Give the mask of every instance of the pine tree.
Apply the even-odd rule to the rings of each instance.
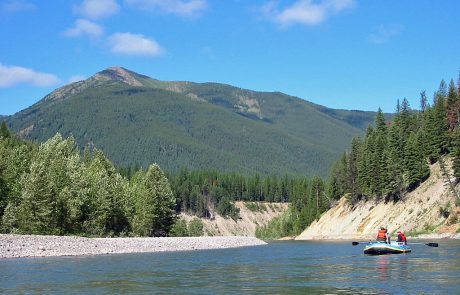
[[[438,160],[440,155],[445,154],[448,150],[449,143],[447,119],[446,111],[445,106],[445,85],[442,80],[439,91],[435,95],[434,103],[433,107],[429,109],[426,113],[425,120],[426,125],[427,145],[428,154],[430,163],[434,163]]]
[[[143,193],[137,196],[136,203],[136,210],[133,223],[133,230],[135,234],[143,236],[163,236],[168,233],[175,220],[175,199],[167,179],[158,165],[154,164],[149,167],[149,168],[141,184],[143,189]]]
[[[409,137],[407,142],[406,153],[406,158],[405,173],[407,182],[407,186],[410,191],[416,188],[422,181],[428,177],[429,173],[429,169],[422,151],[419,148],[419,136],[415,133],[411,133]]]
[[[453,174],[456,179],[457,184],[460,180],[460,127],[458,126],[454,129],[453,138],[453,149],[452,153],[453,159]]]
[[[358,181],[360,185],[360,189],[362,193],[366,196],[370,197],[374,195],[373,180],[374,167],[373,164],[373,156],[375,152],[375,136],[373,127],[369,126],[367,129],[363,145],[362,152],[362,156],[358,164]]]
[[[375,119],[375,125],[376,131],[382,133],[382,134],[386,134],[387,130],[387,126],[386,124],[384,115],[380,107],[378,110]]]
[[[359,178],[358,163],[360,162],[362,151],[361,152],[363,143],[359,137],[352,140],[350,155],[349,153],[347,164],[347,186],[349,190],[351,197],[351,202],[354,203],[359,200],[362,194],[359,184]]]
[[[68,209],[66,202],[69,195],[71,183],[69,175],[69,169],[73,165],[69,165],[69,161],[74,157],[79,162],[79,157],[75,143],[72,138],[64,140],[59,133],[41,145],[33,158],[30,168],[30,172],[24,174],[21,179],[22,191],[22,201],[19,207],[19,213],[20,229],[26,232],[55,234],[60,233],[64,233],[66,228],[65,221]]]
[[[2,121],[2,123],[0,125],[0,139],[6,140],[6,139],[11,137],[11,134],[5,122],[6,121]]]
[[[420,109],[421,113],[424,113],[428,106],[427,107],[427,102],[426,91],[422,91],[420,94]]]
[[[30,173],[26,174],[21,180],[23,187],[23,198],[18,211],[19,226],[21,231],[25,233],[42,234],[59,234],[58,227],[58,213],[57,195],[52,190],[50,186],[50,180],[47,174],[47,164],[43,161],[34,161],[31,166]]]
[[[449,85],[447,97],[447,122],[449,131],[453,131],[454,129],[458,124],[460,116],[460,111],[459,94],[457,93],[457,89],[453,80],[451,80]]]

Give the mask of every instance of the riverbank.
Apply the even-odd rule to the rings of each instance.
[[[189,237],[145,238],[141,237],[131,238],[89,238],[73,236],[49,236],[27,235],[11,235],[0,235],[0,258],[39,257],[88,255],[153,252],[188,251],[197,250],[218,249],[262,245],[266,244],[265,242],[253,237],[230,236],[226,237]]]

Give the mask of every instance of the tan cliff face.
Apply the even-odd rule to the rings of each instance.
[[[240,218],[236,221],[230,218],[225,218],[217,214],[213,220],[203,218],[201,219],[203,223],[203,228],[205,235],[212,236],[255,236],[255,233],[257,226],[262,226],[267,225],[270,220],[280,215],[288,209],[288,203],[270,203],[260,202],[259,205],[263,210],[252,211],[246,207],[245,202],[238,201],[233,205],[240,209]],[[180,218],[184,219],[188,222],[194,218],[193,216],[181,214]]]
[[[408,233],[438,233],[447,236],[454,235],[460,227],[458,220],[460,216],[458,210],[455,206],[455,197],[444,184],[438,163],[431,166],[431,176],[417,189],[405,196],[403,200],[395,203],[391,202],[386,203],[382,202],[376,203],[374,201],[360,202],[352,208],[344,196],[338,204],[325,213],[320,219],[314,222],[300,235],[295,238],[299,240],[320,239],[374,239],[380,226],[386,226],[394,239],[398,230],[402,230]],[[448,218],[444,217],[441,213],[444,208],[450,208],[450,214]]]

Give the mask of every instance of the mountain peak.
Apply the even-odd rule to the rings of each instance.
[[[96,74],[94,77],[97,80],[107,81],[108,80],[114,80],[122,82],[131,86],[143,86],[143,84],[137,79],[141,76],[124,68],[120,67],[110,67]]]

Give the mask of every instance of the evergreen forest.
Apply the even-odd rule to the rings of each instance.
[[[175,221],[175,199],[168,181],[165,175],[157,164],[150,165],[146,171],[138,170],[129,180],[120,175],[113,164],[106,158],[100,149],[87,149],[81,154],[72,138],[64,139],[59,133],[40,145],[22,140],[13,134],[2,123],[0,131],[0,203],[1,231],[5,233],[66,235],[68,234],[90,236],[124,236],[128,235],[143,236],[165,236]]]
[[[438,162],[447,182],[452,178],[460,179],[460,127],[458,127],[460,119],[460,104],[459,89],[452,79],[448,85],[442,80],[439,88],[434,94],[432,104],[428,103],[425,91],[420,94],[420,111],[415,111],[410,108],[407,98],[397,102],[396,114],[392,122],[386,123],[380,109],[377,113],[374,126],[369,126],[363,139],[357,137],[352,140],[350,151],[345,153],[332,169],[330,185],[331,199],[337,199],[347,194],[352,205],[362,199],[370,199],[390,201],[398,201],[428,178],[430,173],[429,165]],[[447,170],[444,155],[450,155],[452,159],[453,175]]]
[[[188,171],[185,167],[177,174],[165,174],[158,165],[152,164],[145,170],[138,167],[115,167],[100,149],[87,147],[81,153],[72,137],[65,139],[59,133],[42,144],[21,139],[9,130],[4,122],[0,130],[0,228],[2,233],[102,236],[145,236],[198,235],[202,234],[202,226],[197,218],[188,225],[176,217],[178,213],[183,212],[204,218],[211,218],[216,213],[236,221],[239,217],[239,211],[234,205],[234,201],[290,202],[299,213],[295,226],[300,230],[329,206],[323,180],[318,177],[312,178],[297,176],[247,176],[235,173],[225,173],[212,170]],[[315,204],[311,210],[305,211],[305,204]]]
[[[429,164],[439,162],[445,183],[457,197],[457,204],[460,204],[460,198],[455,188],[460,179],[460,92],[460,80],[457,87],[452,79],[448,85],[442,80],[438,89],[434,94],[432,104],[429,105],[425,91],[420,94],[420,110],[411,109],[407,99],[397,102],[395,115],[391,122],[387,122],[380,108],[377,112],[374,125],[369,125],[364,138],[357,137],[352,140],[350,150],[343,153],[343,155],[333,166],[330,177],[323,191],[326,205],[315,206],[314,192],[321,190],[310,189],[310,195],[301,202],[300,206],[293,201],[287,213],[274,219],[265,227],[260,227],[256,233],[259,238],[270,239],[298,235],[314,220],[342,197],[346,196],[350,204],[354,205],[361,200],[388,201],[396,202],[402,199],[406,194],[419,186],[430,174]],[[452,169],[449,169],[446,159],[452,159]]]
[[[6,233],[99,236],[144,236],[199,235],[204,232],[198,218],[188,225],[182,220],[177,218],[178,213],[185,212],[201,218],[212,218],[216,213],[238,222],[239,214],[234,201],[257,202],[285,202],[290,204],[288,211],[270,222],[267,226],[258,228],[256,235],[264,240],[299,234],[340,198],[345,195],[352,205],[362,200],[398,201],[429,177],[429,164],[439,162],[446,179],[455,179],[454,186],[460,177],[460,90],[452,80],[448,85],[442,80],[438,89],[434,94],[432,104],[428,103],[426,93],[421,93],[419,110],[411,109],[407,99],[397,102],[396,111],[392,121],[387,123],[381,109],[376,113],[375,124],[369,126],[363,138],[357,137],[352,140],[350,149],[334,164],[327,182],[318,176],[245,174],[213,170],[190,170],[183,168],[178,172],[163,172],[158,164],[153,164],[144,169],[139,167],[116,167],[100,149],[88,145],[82,152],[72,137],[64,138],[58,133],[42,144],[22,139],[8,129],[4,122],[0,127],[0,231]],[[452,159],[453,174],[451,176],[445,159]]]

